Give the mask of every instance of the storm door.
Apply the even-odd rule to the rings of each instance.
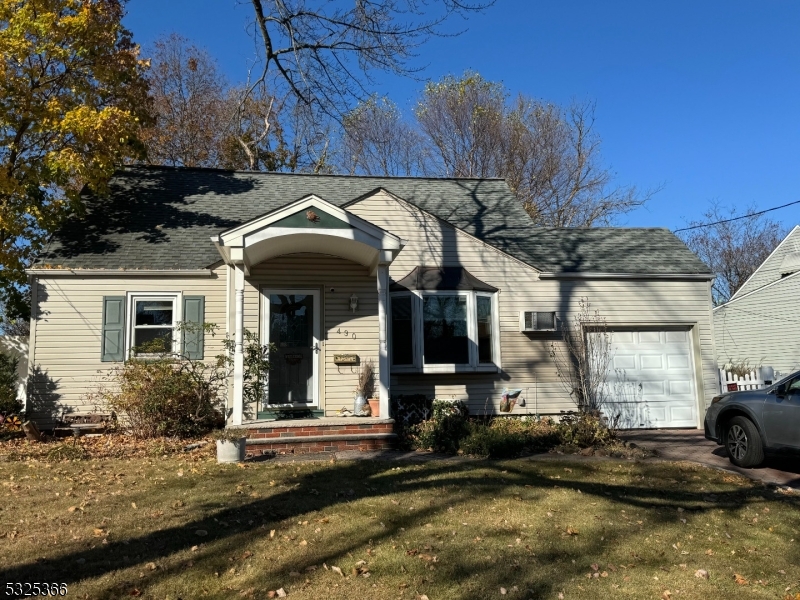
[[[263,290],[265,322],[264,326],[266,342],[272,345],[266,409],[271,405],[291,405],[297,407],[318,407],[318,358],[320,347],[319,291],[313,290],[268,290]]]

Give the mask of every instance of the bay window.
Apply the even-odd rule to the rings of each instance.
[[[497,289],[475,278],[462,268],[432,268],[418,267],[407,276],[391,286],[390,313],[391,364],[393,372],[449,372],[496,371],[499,367],[499,351],[497,299]]]

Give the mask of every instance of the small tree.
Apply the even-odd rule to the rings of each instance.
[[[605,401],[605,376],[613,356],[611,349],[611,336],[605,319],[598,310],[592,311],[588,298],[581,298],[579,304],[579,312],[570,319],[562,322],[563,343],[551,343],[550,354],[555,364],[559,380],[566,391],[574,400],[581,413],[596,413],[600,411]]]

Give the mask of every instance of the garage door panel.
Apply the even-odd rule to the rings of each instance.
[[[657,381],[646,381],[642,382],[642,393],[648,396],[661,395],[665,395],[665,383],[662,379]]]
[[[620,369],[636,369],[636,356],[633,354],[616,354],[612,360],[612,365],[615,370]]]
[[[691,407],[672,406],[670,409],[670,421],[689,421],[694,422],[694,411]]]
[[[639,331],[638,334],[638,339],[639,343],[661,343],[661,332],[655,331]]]
[[[665,331],[665,339],[667,343],[678,342],[688,342],[688,331]]]
[[[613,341],[621,343],[634,343],[634,331],[617,331],[612,333]]]
[[[663,355],[661,354],[654,355],[650,354],[641,354],[640,357],[641,363],[641,367],[643,370],[647,369],[651,369],[664,370],[664,364]]]
[[[697,400],[692,362],[689,331],[629,330],[611,333],[611,349],[613,355],[605,376],[605,411],[612,416],[620,415],[620,427],[695,427],[697,422]]]
[[[671,354],[667,356],[667,365],[670,370],[683,369],[690,369],[690,356],[683,354]]]
[[[692,393],[692,386],[690,381],[684,380],[670,380],[668,384],[669,386],[669,392],[670,396],[677,396],[682,395],[687,397],[691,397]]]

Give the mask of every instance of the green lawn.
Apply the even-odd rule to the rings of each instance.
[[[204,456],[175,455],[159,458],[89,460],[69,462],[8,462],[3,464],[0,545],[1,582],[66,582],[73,598],[268,598],[281,589],[289,598],[328,599],[395,598],[399,599],[558,598],[783,598],[800,590],[800,498],[782,494],[744,479],[693,465],[654,462],[521,460],[502,462],[453,461],[418,464],[387,462],[255,463],[244,466],[219,466]],[[695,576],[699,568],[708,572],[708,579]]]

